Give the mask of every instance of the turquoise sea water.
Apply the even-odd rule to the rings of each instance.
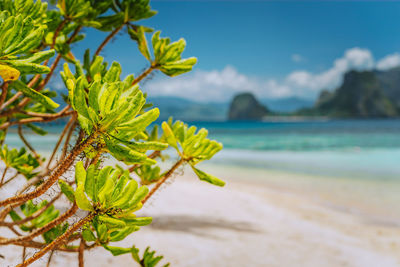
[[[338,176],[360,178],[400,179],[400,120],[334,120],[330,121],[294,122],[194,122],[190,124],[209,129],[210,137],[224,143],[224,150],[218,154],[213,162],[219,164],[230,164],[247,167],[263,168],[331,176]],[[55,133],[59,132],[62,128],[55,126],[49,129],[50,134],[44,137],[29,134],[28,138],[39,152],[48,153],[57,140]],[[12,146],[18,147],[22,145],[17,135],[10,133],[7,142]]]
[[[292,122],[236,122],[214,123],[197,123],[198,126],[209,128],[210,136],[224,143],[224,149],[214,160],[218,161],[238,165],[331,176],[362,178],[395,179],[400,179],[400,120],[330,120],[332,121]]]

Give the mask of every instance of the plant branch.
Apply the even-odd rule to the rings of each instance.
[[[18,125],[31,123],[36,122],[48,122],[59,119],[59,118],[68,116],[76,112],[73,110],[72,110],[64,112],[62,111],[58,113],[54,114],[54,116],[50,117],[35,117],[29,118],[13,121],[6,122],[1,125],[0,126],[0,130],[7,128],[13,125]]]
[[[4,186],[8,183],[10,182],[17,177],[20,173],[17,171],[14,175],[4,182],[2,183],[0,183],[0,187]]]
[[[24,236],[20,236],[15,238],[0,238],[0,245],[5,245],[21,241],[29,241],[33,239],[33,238],[42,234],[48,231],[64,221],[73,215],[74,215],[78,208],[78,207],[75,202],[74,203],[70,209],[60,216],[46,224],[46,225],[40,228],[36,229],[29,234]]]
[[[54,148],[50,158],[49,159],[47,164],[46,169],[50,169],[49,168],[54,157],[63,139],[69,128],[75,120],[75,116],[72,116],[64,128],[57,142],[55,147]]]
[[[150,191],[147,195],[142,201],[142,204],[145,204],[150,197],[159,189],[162,184],[166,182],[166,181],[175,171],[181,164],[185,162],[183,158],[182,158],[174,164],[171,168],[155,185]]]
[[[84,267],[84,254],[85,246],[85,242],[82,236],[81,239],[79,247],[78,259],[79,263],[79,267]]]
[[[35,241],[22,241],[20,242],[16,242],[11,245],[13,245],[27,247],[36,248],[40,249],[47,245],[44,243],[39,242]],[[60,246],[54,250],[59,250],[65,252],[71,252],[75,253],[79,251],[78,250],[77,248],[66,247],[64,246]]]
[[[67,157],[59,164],[55,170],[47,180],[32,191],[27,193],[8,198],[0,202],[0,207],[10,204],[29,201],[27,200],[33,199],[41,195],[46,191],[57,181],[59,177],[69,169],[73,163],[76,157],[87,147],[92,143],[97,136],[97,132],[95,132],[86,139],[81,143],[77,144]]]
[[[100,45],[96,51],[94,55],[96,56],[100,54],[101,51],[112,38],[123,28],[124,24],[122,24],[122,25],[113,30],[104,40]]]
[[[76,114],[73,116],[74,120],[74,121],[71,126],[68,133],[65,141],[64,144],[61,157],[60,159],[63,160],[67,154],[68,146],[72,135],[74,130],[75,129],[77,125],[76,118],[77,118]],[[78,136],[77,143],[79,143],[83,137],[83,136],[83,132],[81,132],[82,134],[81,134]]]
[[[147,69],[135,79],[134,80],[132,83],[132,86],[137,84],[147,76],[155,69],[157,68],[157,65],[153,63],[152,63],[150,67]]]
[[[1,87],[2,89],[2,93],[0,97],[0,107],[2,107],[6,99],[8,92],[8,82],[4,82]]]
[[[53,241],[41,250],[25,261],[21,264],[17,265],[17,267],[25,267],[34,262],[38,259],[45,255],[47,252],[57,247],[63,243],[69,236],[79,229],[84,225],[89,222],[95,217],[95,213],[91,213],[76,223],[63,234],[59,236]]]
[[[4,170],[1,178],[0,185],[3,185],[4,180],[9,167],[7,165]]]
[[[53,255],[55,251],[54,249],[53,249],[50,254],[47,262],[46,267],[50,267],[51,260]]]
[[[18,125],[18,134],[20,138],[23,142],[33,154],[38,161],[41,166],[43,163],[41,159],[40,160],[40,155],[38,154],[37,153],[30,143],[29,143],[23,135],[22,130],[22,126],[20,125]]]
[[[55,201],[59,199],[62,195],[61,191],[57,196],[56,196],[44,206],[40,209],[35,212],[31,215],[21,220],[13,222],[8,222],[0,221],[0,226],[9,226],[20,225],[32,220],[38,217],[44,212],[52,205],[53,205]]]

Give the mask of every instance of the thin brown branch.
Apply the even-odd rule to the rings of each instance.
[[[38,117],[49,118],[57,117],[58,115],[59,114],[67,112],[71,107],[70,105],[66,105],[62,110],[56,113],[43,113],[33,112],[21,110],[20,112],[27,115],[34,117]]]
[[[0,130],[7,128],[13,125],[19,125],[37,122],[48,122],[56,120],[60,118],[68,116],[74,113],[75,111],[73,110],[69,110],[71,111],[64,112],[60,112],[55,114],[55,116],[51,117],[37,117],[29,118],[13,121],[6,122],[1,125],[0,126]]]
[[[38,161],[41,166],[43,163],[40,157],[40,156],[32,146],[26,139],[23,134],[22,130],[22,126],[20,125],[18,125],[18,134],[23,143],[24,143],[33,154]]]
[[[78,259],[79,263],[79,267],[84,267],[84,254],[85,246],[85,242],[82,236],[81,239],[79,247]]]
[[[141,81],[147,76],[154,70],[157,68],[157,65],[153,64],[150,64],[152,65],[136,78],[134,80],[132,83],[132,86],[137,84]]]
[[[55,251],[54,249],[53,249],[50,254],[47,262],[46,267],[50,267],[51,260],[53,255]]]
[[[37,187],[32,191],[27,193],[8,198],[4,200],[0,201],[0,206],[4,206],[10,204],[16,203],[25,202],[31,199],[33,199],[41,195],[46,191],[57,181],[59,177],[69,169],[73,163],[76,157],[87,147],[92,143],[97,136],[97,132],[95,132],[86,139],[81,143],[77,144],[67,157],[59,164],[55,170],[46,181]]]
[[[52,205],[54,204],[54,202],[58,200],[62,195],[62,193],[60,192],[50,201],[44,206],[32,214],[33,215],[28,216],[21,220],[13,222],[8,222],[0,221],[0,226],[9,226],[20,225],[32,220],[38,217],[44,212]]]
[[[64,19],[58,26],[55,31],[53,37],[51,46],[52,50],[55,46],[56,42],[56,40],[58,36],[65,24],[69,21],[68,19]]]
[[[22,256],[22,262],[26,261],[25,260],[26,254],[26,247],[23,247]]]
[[[0,187],[4,186],[16,178],[20,173],[18,172],[17,171],[14,175],[4,182],[2,183],[0,183]]]
[[[9,167],[7,165],[4,170],[1,178],[0,185],[3,185],[4,180]]]
[[[8,82],[4,82],[1,87],[2,91],[2,93],[0,97],[0,107],[2,107],[6,99],[8,92]]]
[[[96,51],[95,54],[95,56],[99,55],[101,51],[110,40],[123,28],[124,24],[122,24],[122,25],[112,31],[104,40],[100,45]]]
[[[142,201],[142,204],[145,204],[148,199],[154,194],[167,179],[171,176],[180,165],[185,162],[183,158],[182,158],[174,164],[171,168],[155,185],[150,191],[147,195]]]
[[[72,116],[64,128],[57,142],[55,147],[54,148],[50,158],[49,159],[46,167],[48,170],[50,166],[55,155],[56,154],[59,147],[64,137],[68,130],[75,121],[75,116]]]
[[[75,129],[78,124],[76,120],[76,115],[72,118],[74,118],[74,121],[71,126],[69,130],[65,141],[64,144],[61,157],[59,158],[62,160],[66,157],[68,149],[68,146],[73,133]],[[82,134],[79,135],[77,140],[77,144],[78,143],[82,140],[83,136],[83,131],[81,131]]]
[[[20,241],[22,242],[18,242],[11,244],[14,245],[26,247],[36,248],[40,249],[47,245],[44,243],[39,242],[35,241]],[[55,249],[55,250],[59,250],[65,252],[74,252],[74,253],[78,252],[78,249],[76,248],[70,247],[60,246]]]
[[[63,234],[58,237],[44,248],[38,252],[21,264],[17,265],[17,267],[25,267],[34,262],[43,256],[49,251],[57,247],[63,243],[68,237],[87,223],[91,221],[95,216],[95,213],[91,213],[76,223]]]
[[[25,241],[29,241],[33,239],[33,238],[42,234],[46,232],[65,221],[66,220],[73,215],[74,215],[78,208],[75,202],[70,209],[69,209],[63,214],[52,221],[48,223],[44,226],[36,229],[29,234],[24,236],[20,236],[15,238],[0,238],[0,245],[4,245],[11,244],[16,242]]]

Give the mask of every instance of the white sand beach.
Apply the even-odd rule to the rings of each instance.
[[[366,209],[361,212],[350,212],[356,202],[344,199],[332,203],[330,194],[325,194],[321,185],[314,184],[316,190],[312,194],[305,181],[312,182],[311,178],[304,175],[270,171],[252,171],[240,168],[211,167],[213,172],[228,181],[226,187],[219,188],[197,180],[187,169],[183,176],[175,176],[169,184],[163,187],[139,214],[154,217],[154,222],[131,235],[129,239],[114,245],[129,246],[136,244],[142,251],[147,245],[165,257],[163,262],[170,262],[172,266],[338,266],[387,267],[400,265],[400,227],[392,222],[375,220],[373,205],[369,215]],[[85,253],[85,266],[93,267],[112,266],[136,266],[130,255],[114,257],[102,248],[97,248]],[[20,261],[20,248],[9,246],[0,248],[0,253],[7,258],[0,262],[0,266],[13,266]],[[53,257],[51,266],[75,266],[77,259],[76,254],[58,253],[59,257]],[[32,266],[45,266],[47,259],[43,259]],[[253,179],[245,179],[246,172]],[[338,188],[346,188],[339,183]],[[345,200],[349,205],[343,206]],[[258,178],[265,176],[264,181]]]

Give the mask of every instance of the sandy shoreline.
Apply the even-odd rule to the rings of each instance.
[[[128,246],[135,244],[142,249],[149,245],[174,266],[385,266],[400,266],[400,229],[397,225],[379,222],[369,219],[374,218],[337,208],[333,202],[311,194],[305,186],[296,191],[288,184],[274,183],[275,179],[292,179],[275,172],[264,171],[260,173],[219,168],[213,168],[213,173],[228,181],[227,186],[222,189],[199,181],[186,169],[184,176],[175,177],[173,182],[163,188],[140,213],[154,218],[153,224],[143,228],[119,245]],[[136,266],[129,255],[114,257],[103,249],[95,249],[85,255],[86,266]],[[12,266],[20,261],[20,249],[13,246],[0,247],[0,254],[6,256],[7,264],[0,258],[0,266]],[[64,257],[54,259],[51,266],[73,266],[77,263],[75,255],[59,253]],[[251,176],[264,175],[275,176],[272,180],[263,181],[256,179],[244,182],[246,173]],[[44,260],[32,266],[46,266]],[[294,175],[301,185],[302,175]]]

